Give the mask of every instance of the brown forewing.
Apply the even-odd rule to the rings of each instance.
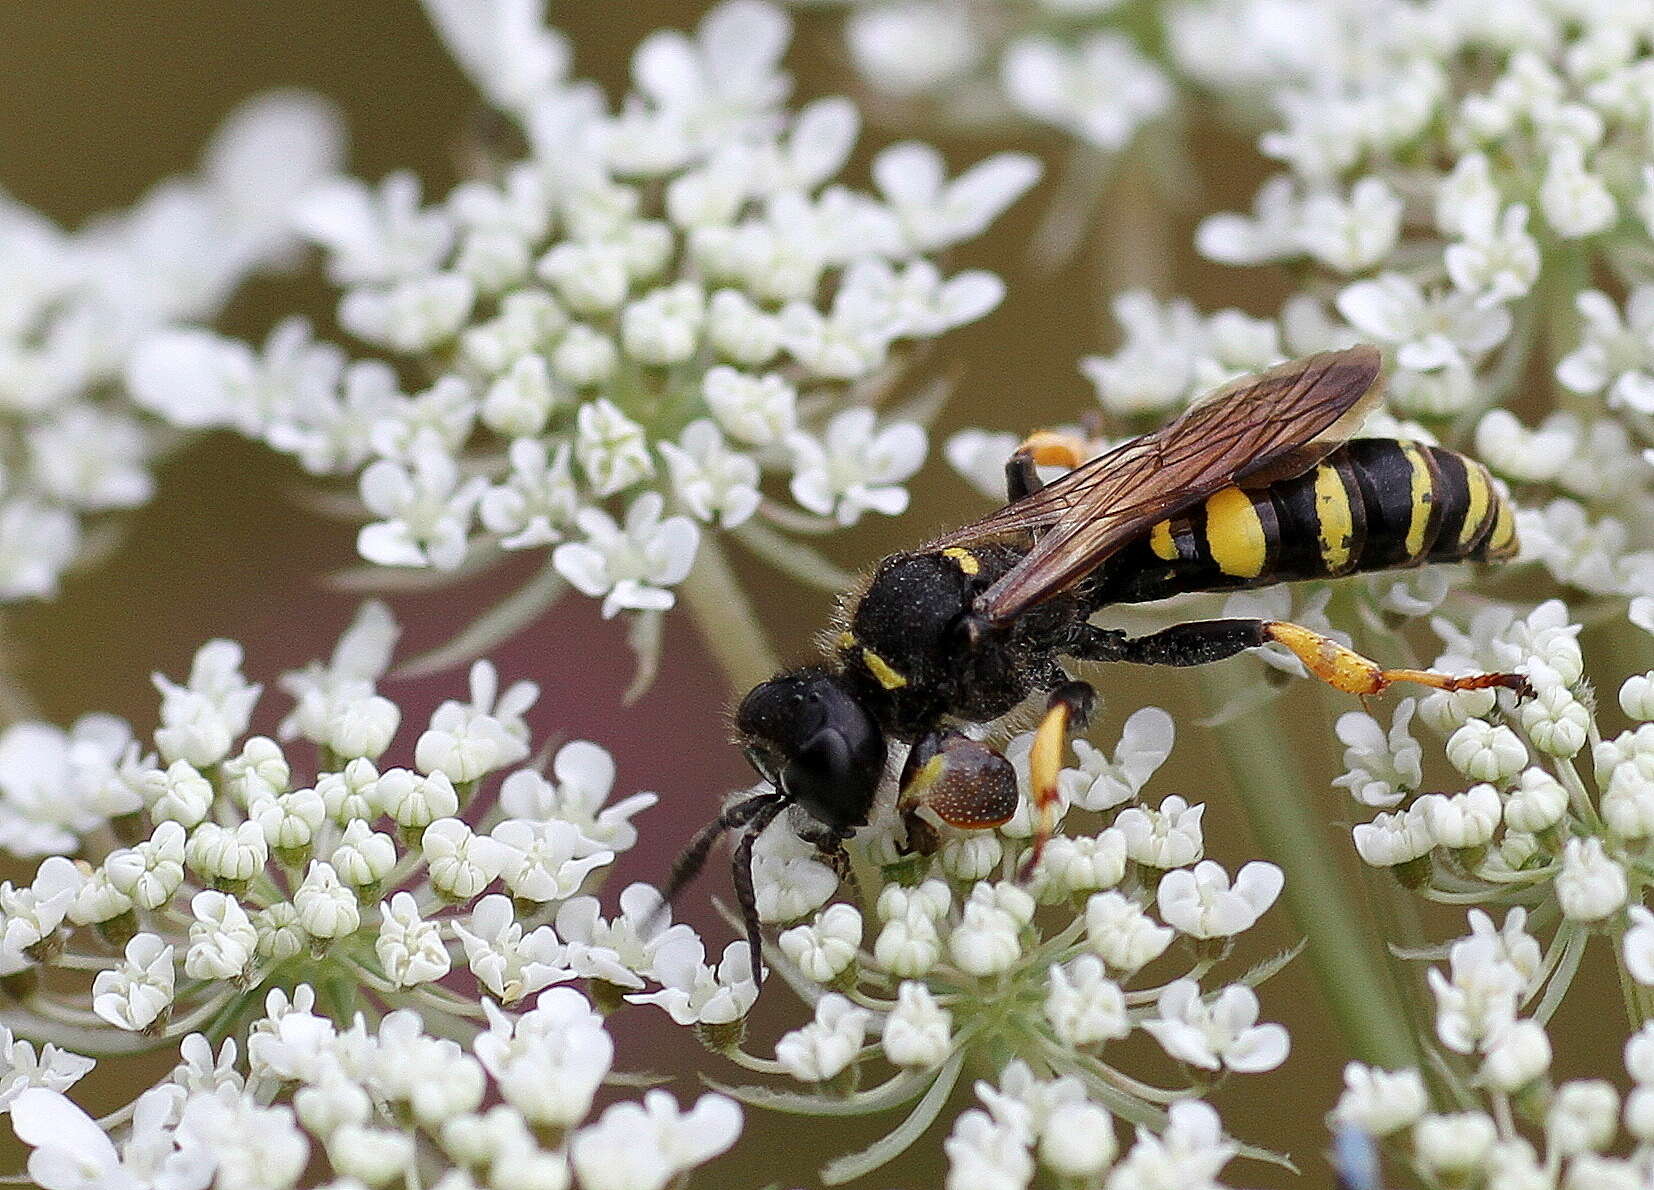
[[[1069,472],[1033,494],[929,543],[927,549],[963,545],[1016,533],[1042,531],[1031,551],[977,600],[976,611],[991,622],[1003,622],[1073,585],[1111,554],[1161,520],[1195,504],[1225,486],[1252,478],[1281,479],[1308,469],[1350,435],[1378,396],[1379,352],[1370,345],[1360,345],[1289,362],[1225,386],[1161,429],[1127,442]]]

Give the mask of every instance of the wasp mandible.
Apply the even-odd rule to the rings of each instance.
[[[737,741],[771,790],[738,801],[697,834],[674,866],[664,898],[668,904],[699,870],[718,836],[735,830],[734,882],[758,980],[760,935],[751,867],[756,837],[790,805],[809,817],[802,833],[844,877],[850,869],[843,842],[867,822],[893,740],[909,744],[896,802],[911,850],[935,849],[934,819],[960,829],[991,828],[1009,821],[1019,802],[1015,773],[1003,754],[957,728],[996,720],[1037,694],[1047,701],[1029,759],[1038,830],[1021,873],[1031,873],[1052,830],[1058,778],[1069,733],[1083,724],[1094,702],[1093,688],[1069,674],[1067,661],[1187,666],[1214,662],[1272,642],[1286,646],[1319,680],[1364,697],[1402,681],[1445,690],[1527,687],[1521,675],[1500,673],[1453,677],[1422,670],[1389,669],[1301,625],[1259,618],[1185,622],[1140,638],[1090,624],[1091,615],[1111,605],[1442,562],[1501,560],[1517,552],[1514,511],[1479,463],[1446,449],[1403,440],[1350,437],[1379,399],[1380,354],[1363,344],[1290,362],[1224,386],[1164,427],[1083,462],[1083,443],[1046,432],[1032,436],[1006,463],[1008,504],[979,520],[879,563],[864,590],[843,599],[843,625],[824,660],[782,673],[749,691],[736,710]],[[1042,486],[1037,464],[1070,466],[1062,477]]]

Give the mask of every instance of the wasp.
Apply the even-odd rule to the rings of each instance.
[[[1517,551],[1514,511],[1480,463],[1435,445],[1351,436],[1379,399],[1380,353],[1360,345],[1289,362],[1221,388],[1166,426],[1088,459],[1083,441],[1042,431],[1026,441],[1006,462],[1008,502],[994,513],[878,564],[864,590],[843,600],[842,624],[821,661],[779,674],[748,692],[734,716],[738,743],[770,788],[732,804],[695,836],[675,865],[664,897],[668,904],[700,869],[717,837],[735,831],[734,883],[758,980],[760,933],[751,867],[757,836],[791,806],[803,811],[801,833],[844,878],[851,871],[843,843],[867,823],[894,741],[909,745],[895,800],[911,850],[935,850],[938,822],[964,830],[992,828],[1011,819],[1019,800],[1015,771],[1003,754],[959,728],[993,721],[1039,695],[1047,703],[1030,752],[1030,785],[1038,826],[1021,874],[1030,874],[1053,827],[1057,782],[1070,732],[1084,724],[1096,695],[1068,669],[1075,661],[1192,667],[1271,643],[1283,644],[1316,677],[1342,691],[1369,697],[1400,681],[1445,690],[1527,687],[1520,674],[1492,673],[1453,677],[1422,670],[1386,668],[1310,629],[1286,621],[1230,618],[1187,622],[1141,637],[1091,624],[1092,615],[1112,605],[1427,564],[1507,559]],[[1069,466],[1061,477],[1042,485],[1038,465]]]

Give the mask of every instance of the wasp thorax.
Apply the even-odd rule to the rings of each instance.
[[[886,742],[881,728],[840,677],[813,666],[780,675],[750,690],[737,711],[736,724],[755,767],[793,801],[826,826],[842,832],[864,825],[886,762]]]

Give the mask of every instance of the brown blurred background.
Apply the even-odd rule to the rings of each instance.
[[[351,169],[368,179],[408,167],[438,196],[455,181],[456,150],[479,105],[413,3],[10,0],[0,11],[0,187],[66,225],[131,201],[161,176],[190,169],[219,118],[242,99],[272,85],[313,87],[341,107],[351,138]],[[130,717],[142,734],[155,725],[151,670],[182,676],[201,641],[222,634],[247,643],[249,677],[264,681],[329,649],[357,601],[321,581],[353,558],[353,529],[318,517],[293,498],[303,477],[271,454],[223,433],[195,443],[163,467],[158,499],[127,521],[123,547],[101,568],[72,575],[57,602],[18,610],[7,625],[18,666],[45,715],[61,723],[96,708]],[[1025,252],[1067,144],[1054,134],[1023,134],[1013,144],[1045,156],[1049,180],[953,264],[993,268],[1011,284],[1008,302],[986,321],[944,340],[933,362],[958,380],[907,518],[868,524],[828,544],[838,562],[854,568],[983,506],[939,461],[945,433],[967,424],[1013,429],[1072,419],[1091,401],[1076,358],[1112,346],[1107,296],[1130,282],[1266,314],[1284,292],[1281,281],[1201,264],[1186,245],[1199,212],[1243,205],[1264,170],[1244,138],[1197,120],[1191,132],[1204,175],[1163,220],[1142,222],[1142,171],[1128,166],[1102,202],[1079,257],[1053,276],[1033,276]],[[634,879],[658,879],[687,835],[710,815],[721,792],[749,780],[742,760],[726,745],[720,679],[683,616],[671,618],[662,676],[635,707],[618,704],[631,669],[619,626],[599,620],[596,602],[573,597],[495,654],[504,678],[535,677],[545,692],[530,717],[539,738],[595,738],[618,757],[620,792],[659,789],[663,803],[642,818],[643,844],[624,860],[611,891]],[[1321,1118],[1335,1098],[1345,1053],[1302,959],[1262,989],[1264,1016],[1290,1025],[1294,1055],[1281,1070],[1232,1083],[1215,1098],[1235,1135],[1292,1153],[1307,1177],[1242,1162],[1224,1180],[1251,1186],[1328,1185]],[[1191,674],[1110,674],[1098,737],[1112,742],[1129,711],[1150,700],[1173,710],[1181,727],[1176,753],[1148,791],[1207,801],[1207,851],[1232,869],[1261,852],[1224,785],[1214,737],[1191,722],[1207,710]],[[698,1184],[736,1187],[807,1183],[820,1160],[866,1143],[890,1126],[752,1114],[739,1148]],[[1329,725],[1349,704],[1324,689],[1296,689],[1270,711],[1299,724],[1310,788],[1281,788],[1280,797],[1308,799],[1327,820],[1323,832],[1299,844],[1336,854],[1363,902],[1379,887],[1351,861],[1344,803],[1325,786],[1342,769]],[[553,5],[552,19],[576,46],[576,71],[620,92],[631,47],[654,26],[691,27],[702,3]],[[633,1010],[617,1022],[621,1069],[676,1071],[679,1097],[698,1093],[694,1071],[744,1081],[652,1010]],[[316,273],[252,285],[230,309],[228,330],[257,339],[284,313],[304,311],[331,333],[331,299]],[[760,608],[783,653],[802,655],[830,608],[830,598],[744,565]],[[410,650],[439,642],[528,565],[444,595],[394,599]],[[805,14],[790,60],[803,99],[851,87],[829,16]],[[1011,141],[870,125],[851,171],[864,171],[868,149],[913,134],[943,146],[956,169]],[[942,1125],[866,1185],[940,1185]],[[465,687],[460,672],[388,690],[405,704],[408,741],[430,706]],[[1297,934],[1281,907],[1245,939],[1245,963],[1292,944]],[[1560,1046],[1562,1063],[1609,1070],[1618,1064],[1608,1043],[1586,1044]],[[763,1004],[756,1032],[771,1038],[794,1007],[779,988]],[[88,1082],[100,1103],[121,1097],[107,1070]],[[720,949],[726,932],[703,908],[694,915]],[[256,726],[268,731],[283,708],[271,697]],[[713,864],[704,888],[725,890],[724,866]],[[1452,937],[1453,915],[1432,923],[1434,937]]]

